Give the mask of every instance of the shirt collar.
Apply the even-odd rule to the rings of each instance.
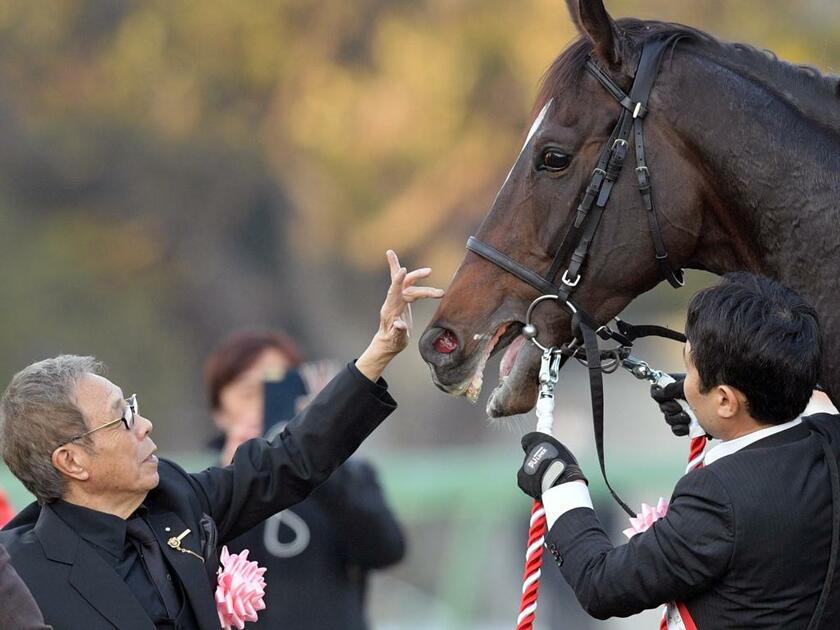
[[[58,499],[52,506],[57,515],[81,537],[87,541],[103,549],[116,560],[120,560],[124,554],[126,530],[126,521],[118,516],[94,510]]]
[[[730,455],[758,441],[801,424],[802,420],[800,416],[795,419],[785,423],[761,429],[740,437],[717,444],[706,453],[703,462],[707,466],[728,455]]]

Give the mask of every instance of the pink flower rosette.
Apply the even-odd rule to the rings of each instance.
[[[258,566],[256,561],[247,561],[249,550],[244,550],[239,554],[230,554],[225,545],[221,551],[215,599],[222,630],[242,630],[247,622],[255,622],[258,618],[257,611],[265,609],[264,597],[266,583],[263,577],[266,569]]]
[[[631,527],[623,530],[624,535],[629,539],[637,534],[645,531],[651,527],[654,522],[662,518],[666,515],[668,507],[668,502],[661,496],[655,507],[642,502],[641,507],[642,511],[634,518],[629,518]]]

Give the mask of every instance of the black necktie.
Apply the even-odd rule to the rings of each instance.
[[[178,594],[171,578],[169,570],[165,563],[162,552],[153,532],[147,523],[140,517],[134,517],[126,522],[126,531],[128,538],[134,542],[150,576],[162,600],[170,619],[175,619],[179,612],[180,606]]]

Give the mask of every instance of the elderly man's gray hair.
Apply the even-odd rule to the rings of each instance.
[[[83,413],[76,404],[76,388],[79,381],[86,373],[101,374],[105,369],[103,364],[89,356],[62,355],[32,364],[15,375],[0,400],[0,453],[11,471],[42,504],[62,497],[65,491],[65,480],[52,463],[52,453],[58,447],[74,436],[82,433],[88,429]],[[92,448],[92,438],[86,437],[76,441],[84,448]]]

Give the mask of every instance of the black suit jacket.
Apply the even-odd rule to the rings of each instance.
[[[218,547],[275,513],[304,499],[314,488],[324,481],[397,406],[383,384],[373,384],[350,364],[274,440],[254,439],[240,446],[229,467],[213,467],[191,475],[174,463],[161,459],[159,466],[160,485],[149,493],[144,503],[148,509],[148,520],[165,555],[182,584],[199,627],[216,630],[220,627],[213,598]],[[57,630],[155,630],[151,620],[127,587],[93,548],[66,525],[48,504],[41,508],[33,503],[0,532],[0,543],[6,545],[19,573],[32,592],[47,620]],[[190,529],[181,546],[206,557],[206,561],[171,548],[166,541]]]
[[[806,418],[801,424],[758,441],[682,478],[675,488],[667,516],[622,546],[613,548],[592,510],[581,508],[565,513],[555,522],[547,537],[547,546],[584,608],[596,618],[626,617],[672,600],[684,602],[699,630],[761,628],[806,629],[826,577],[832,530],[832,491],[820,434],[828,441],[834,457],[840,459],[840,416],[820,414]],[[821,628],[836,628],[840,611],[840,582],[836,574]]]

